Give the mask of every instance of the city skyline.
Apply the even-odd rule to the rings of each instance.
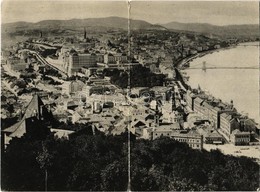
[[[256,1],[251,1],[247,2],[243,1],[214,2],[204,1],[191,2],[185,1],[135,1],[131,1],[130,19],[143,20],[153,24],[163,24],[171,22],[190,23],[208,23],[214,25],[229,25],[252,24],[259,24],[259,3]],[[110,17],[114,16],[119,17],[128,18],[128,14],[127,1],[78,1],[74,2],[64,1],[34,1],[28,0],[21,2],[22,1],[11,0],[11,1],[2,1],[2,23],[11,23],[20,21],[31,22],[38,22],[44,20],[63,20],[76,19],[99,18]]]

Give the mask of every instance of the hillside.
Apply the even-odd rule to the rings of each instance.
[[[258,37],[260,36],[259,29],[259,25],[233,25],[223,26],[219,26],[203,23],[183,23],[175,22],[169,22],[171,23],[161,24],[168,29],[176,30],[189,31],[208,34],[213,34],[221,36],[229,37]]]
[[[93,27],[97,28],[108,29],[120,29],[127,30],[128,28],[128,20],[127,18],[117,17],[107,17],[105,18],[94,18],[82,19],[60,20],[44,20],[36,23],[20,22],[3,24],[2,26],[5,30],[16,29],[34,29],[55,28],[67,28],[74,29],[86,27],[86,29],[89,29]],[[141,20],[130,20],[130,23],[131,29],[156,29],[161,30],[166,28],[163,27],[158,25],[154,25],[145,21]]]

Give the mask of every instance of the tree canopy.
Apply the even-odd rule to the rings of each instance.
[[[144,67],[140,65],[135,65],[137,66],[132,66],[130,72],[130,82],[131,87],[145,87],[162,86],[165,78],[166,76],[162,74],[156,74],[152,72],[149,68]],[[105,69],[104,71],[104,75],[107,76],[111,77],[111,83],[115,84],[121,87],[122,88],[126,88],[128,85],[128,77],[129,73],[125,71],[120,70],[116,69],[111,70],[109,69]]]
[[[42,164],[40,160],[44,159],[42,155],[44,151],[48,154],[48,176],[48,190],[60,190],[65,191],[70,190],[93,191],[126,191],[128,184],[128,133],[116,136],[108,135],[98,132],[94,135],[89,132],[82,132],[82,134],[78,134],[69,140],[55,138],[51,133],[43,137],[30,137],[26,135],[19,139],[14,138],[2,155],[2,190],[44,190],[44,172],[41,168]],[[152,141],[140,139],[138,140],[131,136],[131,157],[130,159],[131,191],[157,191],[166,190],[181,191],[221,190],[244,191],[252,191],[257,189],[258,185],[258,172],[259,168],[258,164],[249,158],[223,155],[220,151],[216,150],[210,152],[190,149],[187,144],[178,142],[171,139],[162,137]]]

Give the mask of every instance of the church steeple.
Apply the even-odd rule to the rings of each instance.
[[[84,26],[84,40],[86,40],[86,28]]]

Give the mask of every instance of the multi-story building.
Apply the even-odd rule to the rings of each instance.
[[[219,117],[220,113],[222,110],[220,107],[216,106],[215,106],[209,101],[204,101],[201,105],[201,107],[200,112],[211,121],[211,124],[216,128],[218,127],[219,123]]]
[[[250,141],[250,133],[248,132],[242,132],[238,129],[234,130],[230,136],[230,138],[231,142],[235,145],[248,145]]]
[[[221,108],[217,106],[213,107],[212,107],[209,112],[212,119],[213,125],[214,123],[215,128],[218,128],[219,126],[219,120],[220,122],[219,117],[221,110]]]
[[[174,139],[180,142],[184,142],[188,144],[191,148],[196,149],[202,150],[203,148],[203,136],[198,133],[194,130],[189,130],[191,131],[174,131],[171,136]]]
[[[193,110],[196,112],[200,113],[201,114],[205,113],[204,112],[203,107],[202,109],[202,104],[204,100],[199,97],[196,97],[194,100]]]
[[[224,143],[224,139],[222,135],[215,130],[213,126],[207,125],[201,125],[196,128],[196,129],[200,135],[204,135],[203,136],[204,143],[209,144],[222,144]]]
[[[145,139],[151,139],[153,140],[157,138],[162,136],[169,137],[180,142],[184,142],[188,144],[191,148],[201,150],[203,147],[203,136],[199,134],[196,130],[181,130],[180,125],[180,124],[176,122],[171,124],[160,124],[159,116],[158,114],[158,110],[156,110],[156,114],[154,116],[154,123],[152,127],[144,128],[143,131],[143,136],[141,136]]]
[[[115,55],[114,53],[115,60],[117,64],[120,64],[128,62],[127,61],[127,55],[124,53],[116,53]]]
[[[237,118],[233,117],[232,113],[225,112],[220,114],[220,132],[224,134],[223,135],[228,141],[230,140],[230,136],[233,130],[241,128],[240,127],[240,126]]]
[[[64,60],[64,64],[63,66],[69,77],[80,71],[81,68],[84,67],[88,68],[91,67],[96,67],[97,65],[97,56],[94,54],[89,54],[83,53],[85,54],[79,54],[75,52],[71,52]]]
[[[104,57],[104,63],[109,64],[116,64],[116,62],[115,58],[113,54],[109,53],[110,54],[105,54]]]
[[[251,132],[258,133],[257,126],[254,120],[250,119],[246,117],[240,117],[239,119],[240,123],[241,131],[246,131]]]
[[[108,53],[109,54],[105,54],[104,57],[104,63],[109,64],[122,64],[127,62],[127,55],[123,53],[118,53],[114,54]]]
[[[169,137],[180,142],[183,142],[188,144],[191,148],[196,149],[202,150],[203,146],[203,136],[198,133],[197,131],[193,130],[182,130],[174,128],[174,127],[178,127],[179,129],[179,124],[175,123],[175,124],[164,126],[160,126],[152,128],[153,129],[149,128],[144,129],[143,133],[143,137],[147,139],[155,139],[159,137],[164,136]]]

